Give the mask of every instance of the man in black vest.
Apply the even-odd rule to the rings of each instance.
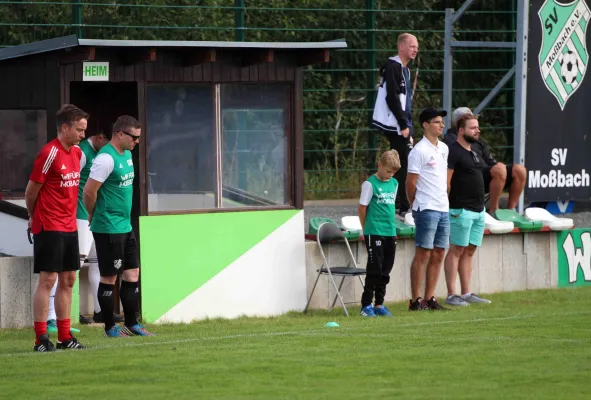
[[[399,182],[399,189],[397,194],[395,207],[401,215],[407,212],[410,207],[406,194],[405,185],[408,166],[408,155],[412,149],[412,121],[411,110],[412,92],[410,71],[407,65],[416,58],[418,51],[418,42],[416,37],[405,32],[398,37],[398,55],[390,58],[380,69],[381,79],[376,100],[373,117],[372,126],[380,130],[390,142],[390,148],[396,150],[400,156],[401,167],[393,177]]]

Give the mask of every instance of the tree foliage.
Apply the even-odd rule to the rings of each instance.
[[[366,173],[365,166],[373,164],[376,152],[368,148],[385,149],[386,143],[368,126],[377,82],[371,82],[378,67],[396,52],[396,36],[408,30],[419,38],[421,56],[411,67],[413,81],[418,68],[418,85],[413,104],[415,120],[423,107],[430,106],[442,107],[444,22],[445,6],[459,8],[463,0],[432,1],[375,0],[375,49],[368,49],[368,0],[247,0],[244,17],[246,41],[318,41],[346,38],[349,49],[333,52],[329,65],[316,65],[305,70],[305,165],[310,185],[327,177],[338,177],[331,190],[340,191],[339,186],[347,185],[347,174],[353,170],[352,183]],[[185,40],[235,40],[235,2],[231,0],[102,0],[82,3],[83,36],[87,38]],[[15,45],[69,34],[73,32],[73,6],[67,2],[13,1],[0,3],[0,45]],[[473,49],[469,51],[457,48],[454,52],[454,80],[453,106],[467,106],[475,108],[514,63],[512,51]],[[511,0],[481,0],[476,2],[455,27],[455,40],[515,41],[515,2]],[[501,159],[511,158],[512,150],[504,146],[512,142],[513,107],[513,91],[511,85],[499,94],[482,115],[483,136],[495,149],[496,156]],[[417,139],[421,129],[415,121]]]

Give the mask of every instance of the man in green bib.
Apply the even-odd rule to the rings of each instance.
[[[88,257],[88,278],[94,302],[94,316],[89,319],[80,314],[80,322],[84,324],[103,322],[101,310],[97,295],[100,282],[100,273],[98,265],[94,240],[88,222],[88,214],[83,203],[83,194],[84,188],[90,174],[91,167],[98,153],[111,139],[111,131],[100,131],[81,142],[79,146],[82,151],[80,181],[78,196],[77,219],[79,246],[81,261],[81,268],[84,263],[84,259]],[[114,318],[119,322],[123,322],[118,315]]]
[[[88,180],[84,189],[83,200],[94,239],[101,277],[98,292],[98,297],[107,337],[136,336],[155,336],[139,324],[136,317],[139,299],[139,255],[137,241],[131,225],[131,215],[133,192],[134,170],[131,151],[139,141],[141,136],[141,125],[135,118],[125,115],[118,118],[113,127],[112,140],[100,150],[93,163]],[[121,328],[115,323],[113,312],[114,301],[113,294],[117,276],[122,273],[123,277],[120,292],[120,298],[123,306],[125,322]]]
[[[395,203],[398,187],[398,181],[392,176],[401,168],[400,159],[396,150],[389,150],[381,155],[378,165],[378,171],[367,179],[362,185],[358,211],[368,255],[365,285],[361,300],[362,307],[360,315],[364,317],[391,316],[391,314],[383,304],[386,292],[386,287],[390,280],[390,273],[394,264],[396,245]],[[375,305],[371,305],[375,295]]]

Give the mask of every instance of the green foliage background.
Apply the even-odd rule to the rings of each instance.
[[[333,53],[330,64],[306,68],[304,76],[306,199],[343,198],[357,195],[360,183],[371,170],[377,153],[387,147],[386,141],[370,128],[368,121],[372,111],[376,83],[369,85],[376,68],[395,53],[397,35],[408,30],[419,38],[420,48],[418,85],[413,104],[415,120],[422,107],[442,105],[444,19],[445,7],[459,8],[464,1],[402,0],[244,0],[245,41],[319,41],[346,38],[348,49]],[[81,22],[82,37],[110,39],[209,40],[235,40],[236,6],[241,1],[227,0],[103,0],[79,2],[81,21],[69,1],[14,1],[0,1],[0,45],[9,46],[71,34]],[[514,51],[505,49],[455,49],[454,54],[454,80],[453,106],[476,107],[514,63]],[[500,41],[515,41],[516,6],[513,0],[477,0],[455,27],[454,36],[455,40]],[[484,139],[494,148],[493,153],[501,160],[512,159],[513,126],[513,83],[511,82],[481,114],[481,124]],[[375,3],[376,49],[367,48],[368,17],[367,5]],[[414,80],[417,65],[410,65]],[[421,136],[415,121],[416,139]],[[374,55],[376,65],[369,65]]]

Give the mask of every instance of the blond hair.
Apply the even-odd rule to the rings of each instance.
[[[409,33],[403,33],[399,35],[397,39],[397,45],[399,46],[404,43],[410,38],[414,38],[415,36]]]
[[[399,170],[401,166],[398,152],[395,150],[388,150],[383,153],[380,157],[379,161],[380,165],[384,166],[385,167],[391,167],[396,170]]]

